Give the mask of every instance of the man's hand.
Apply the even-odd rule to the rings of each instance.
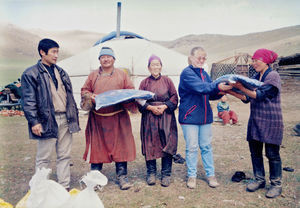
[[[40,124],[41,123],[37,124],[32,127],[32,131],[35,135],[40,136],[41,136],[41,135],[43,131],[42,125]]]
[[[95,104],[95,100],[96,94],[92,94],[91,97],[92,103]]]

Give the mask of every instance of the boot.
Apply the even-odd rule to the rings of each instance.
[[[246,191],[247,190],[249,192],[254,192],[258,190],[259,189],[264,188],[266,183],[264,182],[266,181],[262,181],[254,180],[248,184],[247,185]]]
[[[265,172],[263,162],[263,158],[261,157],[255,157],[251,155],[252,164],[253,168],[253,172],[255,177],[255,180],[254,180],[248,184],[246,190],[250,192],[254,192],[261,188],[264,188],[266,183],[265,180]]]
[[[270,158],[269,160],[270,174],[270,179],[271,185],[270,189],[266,192],[266,197],[269,198],[274,198],[281,195],[282,189],[281,185],[282,171],[282,167],[280,157],[279,160],[275,160],[275,161]]]
[[[211,188],[215,188],[219,186],[220,185],[217,181],[217,180],[215,176],[211,176],[207,177],[207,179],[208,184]]]
[[[147,172],[147,176],[146,180],[148,185],[155,185],[156,181],[156,170],[157,172],[156,165],[156,160],[150,160],[146,161]]]
[[[254,177],[255,175],[255,180],[259,181],[260,182],[265,182],[265,173],[263,160],[262,156],[260,159],[260,157],[256,158],[257,157],[251,157],[253,169]]]
[[[151,186],[156,184],[156,175],[154,174],[149,174],[151,175],[147,175],[147,180],[146,178],[147,184]]]
[[[196,187],[196,177],[189,177],[187,181],[187,187],[191,189],[195,189]]]
[[[282,169],[281,160],[277,161],[273,161],[269,160],[270,176],[270,181],[272,186],[279,186],[280,188],[281,184],[282,174]]]
[[[282,189],[282,187],[281,186],[277,186],[271,185],[271,186],[268,191],[267,191],[265,196],[268,198],[276,198],[276,197],[281,195]]]
[[[162,177],[161,182],[161,186],[166,187],[168,187],[170,185],[171,181],[172,162],[172,156],[169,154],[168,154],[164,157],[162,157],[162,166],[161,173]]]
[[[127,176],[123,175],[122,174],[119,178],[118,176],[118,182],[121,190],[127,190],[131,188],[132,186],[133,185],[129,183]]]
[[[120,187],[121,190],[125,190],[129,189],[132,185],[129,182],[127,176],[127,162],[117,162],[115,163],[116,169],[116,171],[118,183]]]
[[[103,163],[91,163],[91,170],[96,170],[101,171],[103,166]]]

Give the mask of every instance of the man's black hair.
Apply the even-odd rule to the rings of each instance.
[[[59,47],[58,43],[53,40],[49,39],[45,38],[47,39],[43,39],[39,42],[38,49],[39,54],[42,58],[41,52],[40,54],[40,50],[42,50],[47,54],[48,54],[48,50],[52,48],[59,48]]]

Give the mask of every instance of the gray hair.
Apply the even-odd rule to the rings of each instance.
[[[202,51],[206,53],[206,52],[202,47],[198,46],[193,48],[192,49],[190,53],[190,55],[194,55],[196,51]]]

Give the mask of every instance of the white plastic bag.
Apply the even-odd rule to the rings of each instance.
[[[98,186],[102,187],[106,185],[108,181],[106,176],[101,173],[100,171],[94,170],[88,173],[84,176],[83,177],[81,181],[85,183],[86,187],[83,191],[79,192],[76,196],[70,198],[67,203],[63,204],[60,208],[81,208],[85,207],[92,208],[104,208],[104,206],[94,189]]]
[[[48,179],[51,169],[41,168],[43,169],[38,169],[32,178],[29,183],[30,187],[30,194],[27,201],[27,208],[58,208],[68,200],[70,196],[64,187],[57,183],[57,182]]]

